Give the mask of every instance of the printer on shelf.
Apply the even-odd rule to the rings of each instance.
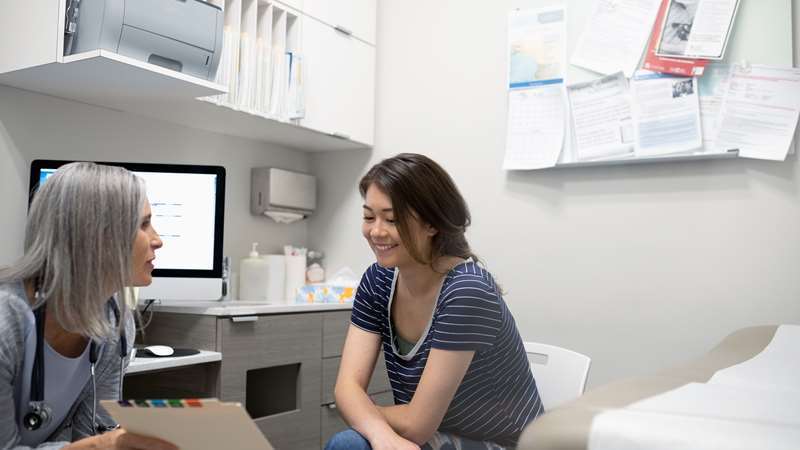
[[[99,49],[108,50],[116,53],[204,79],[210,80],[214,78],[222,50],[224,16],[221,8],[203,0],[67,0],[64,54],[68,55]]]

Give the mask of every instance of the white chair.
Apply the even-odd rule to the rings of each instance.
[[[546,344],[531,342],[524,342],[525,349],[531,368],[544,408],[548,411],[564,403],[579,397],[583,394],[590,366],[591,360],[588,356],[563,348]]]

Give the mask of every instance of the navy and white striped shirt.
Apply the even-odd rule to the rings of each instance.
[[[474,356],[438,430],[481,441],[490,441],[503,445],[514,446],[526,424],[544,412],[515,321],[498,291],[491,274],[473,262],[466,262],[456,266],[446,275],[427,331],[409,354],[401,356],[392,341],[393,333],[389,316],[398,270],[381,267],[376,263],[369,267],[364,274],[356,294],[350,322],[363,330],[381,335],[387,371],[396,404],[408,404],[415,393],[431,348],[446,350],[475,350]]]

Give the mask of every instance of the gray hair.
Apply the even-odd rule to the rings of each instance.
[[[0,270],[0,282],[33,280],[37,284],[40,294],[33,307],[38,307],[40,302],[47,302],[48,310],[65,330],[97,339],[106,338],[112,330],[106,305],[109,293],[119,292],[126,286],[130,286],[132,278],[131,265],[132,250],[146,198],[145,182],[124,168],[84,162],[65,164],[42,184],[34,196],[28,215],[24,254],[14,265]],[[120,304],[120,318],[116,327],[124,326],[127,308]]]

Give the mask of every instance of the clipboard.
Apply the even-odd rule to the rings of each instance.
[[[124,428],[130,432],[159,438],[170,442],[183,449],[216,450],[223,448],[227,450],[273,450],[272,446],[239,403],[221,402],[217,399],[175,399],[170,400],[100,400],[101,406]]]

